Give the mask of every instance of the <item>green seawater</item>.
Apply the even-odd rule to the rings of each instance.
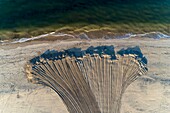
[[[56,30],[63,30],[77,32],[86,31],[94,29],[102,29],[109,30],[114,32],[127,33],[132,32],[137,33],[141,33],[155,31],[159,31],[168,34],[170,33],[170,0],[0,0],[0,39],[7,38],[14,38],[23,37],[40,34]]]

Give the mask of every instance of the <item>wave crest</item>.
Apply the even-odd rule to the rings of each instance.
[[[147,33],[139,34],[128,33],[124,35],[108,36],[107,35],[102,38],[109,39],[124,39],[135,38],[139,37],[142,38],[146,38],[161,39],[170,39],[170,35],[164,34],[160,32],[151,32]],[[30,38],[23,38],[15,40],[9,43],[9,42],[1,40],[0,43],[3,44],[10,44],[21,43],[29,41],[31,41],[43,38],[49,36],[53,36],[58,37],[67,36],[71,38],[76,38],[85,39],[83,38],[82,38],[81,34],[77,35],[73,35],[64,33],[58,33],[53,32],[49,33],[37,36]],[[86,39],[90,39],[90,38],[87,34],[83,33],[84,34],[87,36],[85,37],[89,37]]]

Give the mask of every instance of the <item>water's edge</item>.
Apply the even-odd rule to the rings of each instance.
[[[13,40],[9,42],[8,40],[0,40],[0,44],[12,44],[21,43],[29,41],[31,41],[43,38],[50,36],[58,37],[62,37],[66,36],[72,38],[76,38],[90,40],[91,38],[85,33],[80,34],[78,35],[74,35],[65,33],[61,33],[52,32],[45,34],[44,34],[30,38],[22,38]],[[123,35],[119,35],[111,36],[106,35],[101,38],[105,39],[122,39],[137,38],[145,38],[160,39],[170,39],[170,35],[164,34],[160,32],[150,32],[148,33],[138,34],[128,33]]]

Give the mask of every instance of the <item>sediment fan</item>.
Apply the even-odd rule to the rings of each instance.
[[[61,98],[67,107],[68,111],[71,113],[120,113],[121,101],[122,96],[126,89],[128,85],[129,85],[140,76],[147,72],[147,59],[143,55],[139,47],[129,48],[118,51],[116,55],[113,46],[102,46],[94,47],[90,46],[87,50],[82,50],[79,48],[74,48],[58,52],[54,50],[48,50],[41,55],[30,60],[26,67],[26,69],[28,80],[34,83],[43,84],[53,89]]]

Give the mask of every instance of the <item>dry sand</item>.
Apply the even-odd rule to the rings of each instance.
[[[0,45],[0,113],[68,113],[66,108],[59,97],[50,88],[39,85],[28,83],[25,74],[24,68],[27,61],[32,58],[38,55],[48,49],[55,49],[59,50],[74,47],[81,47],[85,48],[92,45],[94,46],[101,45],[114,45],[116,50],[118,50],[124,47],[135,46],[140,46],[143,53],[147,58],[149,62],[148,66],[149,70],[146,76],[141,77],[130,85],[123,96],[122,103],[121,113],[169,113],[170,109],[170,40],[162,39],[163,40],[145,39],[111,39],[107,40],[101,39],[99,40],[93,40],[89,41],[85,40],[63,41],[39,41],[29,42],[18,44]]]

